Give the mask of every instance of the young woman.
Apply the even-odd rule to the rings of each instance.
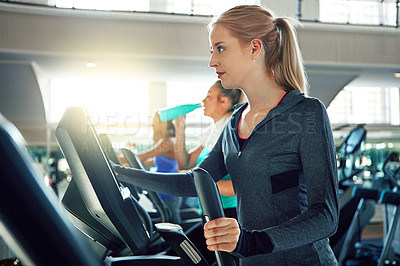
[[[153,137],[154,145],[150,148],[138,154],[138,156],[144,164],[146,166],[156,166],[156,172],[167,173],[177,173],[179,169],[174,147],[175,147],[175,128],[171,121],[161,121],[157,112],[154,117],[152,126],[153,130]],[[182,204],[182,198],[164,194],[160,194],[160,196],[171,211],[171,222],[179,224],[181,221],[180,209]]]
[[[182,116],[175,119],[176,139],[176,145],[175,154],[179,165],[179,169],[184,170],[191,169],[200,163],[208,154],[214,146],[224,126],[232,114],[234,105],[238,104],[241,98],[242,94],[239,89],[226,89],[222,87],[220,79],[209,88],[207,95],[203,100],[204,108],[204,115],[212,118],[214,122],[210,127],[206,129],[200,138],[200,145],[191,151],[187,152],[185,141],[185,126],[184,117]],[[216,183],[221,195],[221,200],[226,217],[237,218],[236,208],[237,204],[230,176],[229,174]]]
[[[337,175],[334,143],[328,117],[324,106],[319,100],[305,96],[307,82],[304,73],[302,60],[293,26],[287,18],[274,18],[271,13],[258,6],[243,5],[235,7],[225,12],[211,24],[210,39],[212,55],[209,65],[215,69],[225,88],[241,88],[249,101],[236,108],[213,149],[199,166],[209,172],[216,182],[229,173],[231,176],[238,203],[238,220],[231,218],[220,218],[209,221],[203,228],[209,250],[218,250],[230,252],[239,257],[241,265],[336,265],[337,261],[329,245],[328,237],[336,231],[338,220]],[[164,192],[187,196],[195,192],[191,173],[176,175],[171,174],[168,178],[134,170],[115,167],[121,178],[130,180],[140,186]]]

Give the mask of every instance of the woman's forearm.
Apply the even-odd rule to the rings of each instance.
[[[191,168],[190,161],[190,155],[187,150],[186,146],[185,123],[185,117],[181,116],[177,117],[179,118],[174,119],[175,133],[175,154],[179,167],[179,169],[184,170]]]
[[[179,134],[176,135],[175,152],[176,160],[177,160],[179,167],[179,169],[185,169],[185,170],[189,168],[189,164],[190,156],[187,150],[185,140],[185,135]]]

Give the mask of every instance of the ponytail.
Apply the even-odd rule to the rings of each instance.
[[[276,18],[275,23],[277,30],[276,47],[278,47],[277,55],[277,59],[275,63],[269,64],[272,68],[272,73],[276,82],[284,88],[296,90],[303,93],[307,93],[307,86],[308,88],[307,80],[305,75],[303,61],[298,43],[296,33],[292,23],[288,23],[289,18]]]

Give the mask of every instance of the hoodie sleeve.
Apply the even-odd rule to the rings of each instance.
[[[196,197],[197,195],[194,184],[192,172],[184,173],[156,173],[148,171],[125,167],[112,163],[112,167],[117,174],[117,178],[120,182],[124,182],[132,184],[136,186],[142,187],[155,192],[176,196]]]
[[[114,170],[117,174],[117,177],[119,181],[130,183],[136,186],[142,187],[156,192],[174,196],[183,196],[188,197],[197,196],[194,184],[193,175],[192,171],[185,173],[157,173],[120,166],[111,162]],[[218,138],[217,142],[212,150],[199,165],[199,167],[205,169],[212,177],[216,182],[228,174],[225,167],[222,149],[223,137],[224,132]],[[223,132],[227,130],[225,125]]]
[[[226,124],[216,143],[210,153],[200,162],[199,167],[205,169],[212,177],[215,182],[219,181],[221,179],[227,175],[228,173],[225,166],[225,163],[223,151],[223,144],[224,134],[226,134],[227,127]]]

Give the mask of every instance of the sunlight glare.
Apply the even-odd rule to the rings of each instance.
[[[61,118],[66,108],[70,106],[83,106],[100,121],[126,121],[128,120],[138,122],[147,121],[148,117],[148,100],[149,94],[147,82],[120,81],[110,80],[53,80],[51,86],[51,91],[50,122],[58,122]]]

